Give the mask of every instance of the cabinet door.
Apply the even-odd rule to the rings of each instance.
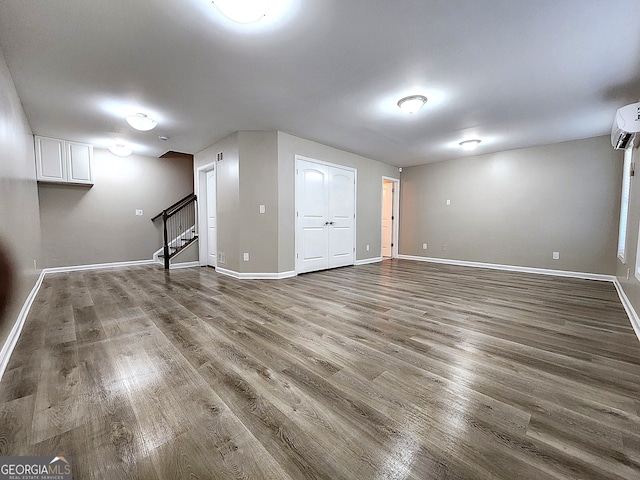
[[[67,170],[68,175],[67,180],[70,183],[93,184],[93,149],[92,145],[74,142],[66,142]]]
[[[63,140],[44,137],[36,136],[35,141],[37,180],[41,181],[58,182],[65,182],[67,177],[67,169],[66,154]]]

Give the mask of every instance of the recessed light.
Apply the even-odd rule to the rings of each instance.
[[[269,9],[269,0],[213,0],[214,5],[226,16],[230,19],[238,23],[248,24],[256,22],[265,16]]]
[[[132,149],[121,143],[113,145],[112,145],[108,147],[109,151],[115,155],[122,157],[124,157],[128,156],[132,154]]]
[[[151,130],[157,126],[157,122],[146,115],[142,113],[136,113],[138,114],[127,116],[125,119],[130,126],[137,130],[143,131],[147,131]]]
[[[414,113],[421,109],[423,105],[427,102],[427,98],[422,95],[411,95],[413,96],[408,96],[401,99],[397,102],[398,107],[403,111],[410,114]]]
[[[467,140],[459,143],[459,144],[464,150],[468,151],[472,151],[476,149],[481,142],[481,140],[477,139],[473,139],[471,140]]]

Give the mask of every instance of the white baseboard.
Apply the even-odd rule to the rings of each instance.
[[[216,272],[224,275],[232,277],[236,279],[242,280],[263,279],[270,279],[274,280],[294,277],[297,275],[295,271],[291,271],[276,273],[242,273],[226,269],[220,267],[216,267]]]
[[[5,343],[0,351],[0,381],[1,381],[13,351],[16,345],[33,302],[40,288],[46,273],[43,270],[40,274],[38,279],[26,299],[15,323]]]
[[[93,264],[73,266],[57,267],[43,269],[43,273],[62,273],[66,272],[90,270],[113,268],[132,266],[152,264],[157,263],[152,259],[150,260],[131,261],[123,262],[118,262],[98,264]]]
[[[404,255],[399,255],[398,258],[410,260],[427,262],[479,268],[483,268],[508,271],[566,277],[573,278],[613,282],[615,281],[616,277],[612,275],[597,274],[591,273],[557,270],[529,267],[497,264],[467,261],[438,258]]]
[[[181,269],[195,267],[200,267],[200,265],[199,261],[194,261],[190,262],[187,262],[174,264],[170,264],[170,270]]]
[[[621,302],[630,320],[632,326],[639,340],[640,340],[640,319],[638,315],[630,301],[626,295],[620,283],[617,278],[613,282],[619,296]]]
[[[383,258],[381,257],[375,257],[371,258],[358,260],[355,261],[355,265],[360,266],[358,265],[363,265],[375,263],[382,262]]]

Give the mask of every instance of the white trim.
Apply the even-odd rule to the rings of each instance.
[[[296,271],[291,271],[276,273],[242,273],[226,269],[220,267],[216,267],[215,271],[220,274],[232,277],[239,280],[251,280],[255,279],[274,280],[289,278],[297,276]]]
[[[357,260],[355,263],[356,266],[369,264],[382,262],[383,261],[383,257],[379,256],[381,257],[374,257],[365,259]]]
[[[398,258],[401,259],[454,265],[508,271],[566,277],[592,280],[613,282],[617,278],[612,275],[597,274],[591,273],[547,269],[531,267],[486,263],[448,259],[427,257],[404,255],[399,255]]]
[[[150,260],[145,260],[121,262],[106,263],[100,264],[93,264],[73,266],[46,268],[41,271],[44,273],[62,273],[66,272],[90,270],[113,268],[143,265],[158,263],[152,259]]]
[[[180,269],[187,268],[196,267],[200,267],[200,262],[198,261],[191,261],[193,262],[188,262],[173,264],[170,263],[170,270]]]
[[[0,381],[1,381],[12,354],[20,335],[33,302],[40,288],[46,274],[44,270],[42,270],[34,286],[25,301],[15,323],[6,340],[5,343],[0,351]]]
[[[613,282],[619,296],[621,302],[625,310],[638,339],[640,340],[640,319],[638,315],[630,301],[626,295],[621,284],[616,277]]]

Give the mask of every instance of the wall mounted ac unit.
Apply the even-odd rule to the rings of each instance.
[[[630,147],[637,148],[640,141],[640,102],[619,108],[616,113],[612,128],[611,138],[612,146],[616,149],[625,149]]]

